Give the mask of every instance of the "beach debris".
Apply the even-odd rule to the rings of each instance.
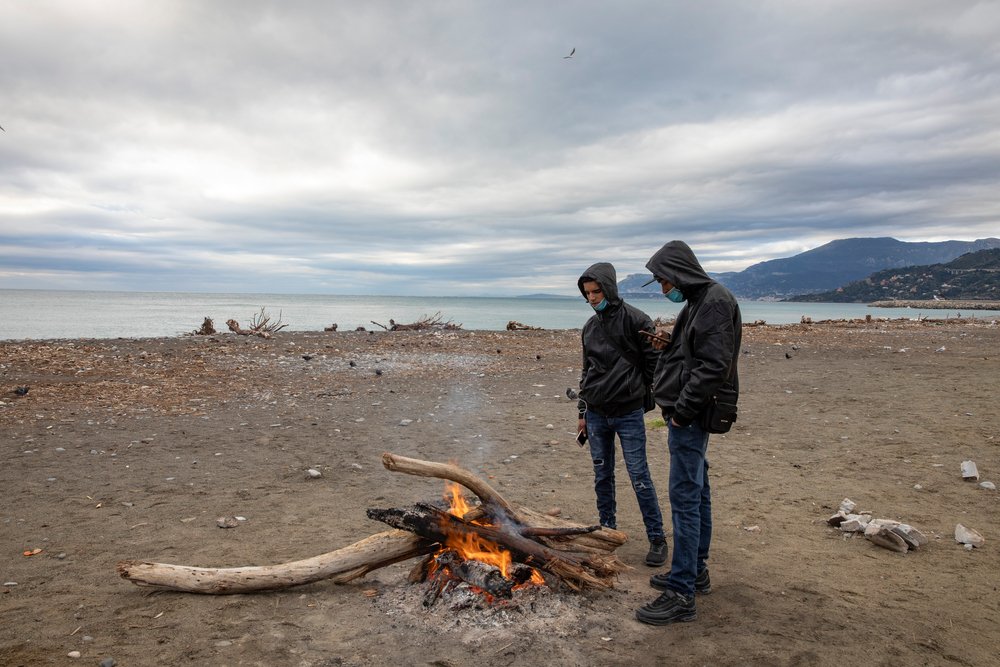
[[[237,518],[233,516],[229,517],[219,517],[216,521],[217,525],[221,528],[226,529],[234,528],[240,524]]]
[[[972,547],[981,547],[985,542],[985,538],[976,530],[965,526],[959,523],[955,528],[955,541]]]
[[[980,482],[979,486],[984,489],[989,490],[996,490],[996,486],[993,482],[989,481]]]
[[[966,460],[961,463],[961,473],[964,480],[971,481],[975,481],[979,479],[979,475],[976,463],[971,460]]]
[[[871,515],[865,514],[847,514],[839,525],[841,532],[863,532],[872,519]]]
[[[895,552],[904,553],[909,549],[908,545],[901,536],[892,531],[893,526],[888,521],[876,519],[869,523],[864,532],[865,538],[877,545]]]
[[[324,327],[324,331],[327,332],[336,332],[338,328],[338,327],[337,323],[332,323],[331,325]]]
[[[934,351],[938,353],[946,351],[946,347],[944,346],[942,346],[938,348]]]
[[[234,319],[227,320],[227,325],[230,330],[236,334],[246,336],[255,335],[267,339],[273,334],[288,326],[288,324],[281,323],[281,312],[280,310],[277,322],[271,322],[271,318],[266,312],[265,307],[262,306],[259,313],[252,317],[249,329],[242,329],[239,323]]]
[[[200,328],[193,331],[188,335],[213,335],[217,333],[214,327],[214,323],[212,318],[206,316]]]
[[[39,548],[35,548],[33,549],[24,551],[22,556],[29,557],[34,556],[42,553],[43,549]]]
[[[310,478],[318,478],[322,477],[322,472],[314,468],[309,468],[306,472]]]
[[[857,507],[857,503],[845,497],[836,513],[827,519],[827,524],[837,528],[844,533],[862,532],[867,540],[881,547],[901,553],[917,549],[929,543],[929,539],[919,530],[911,525],[892,519],[873,518],[869,513],[852,513]]]
[[[18,396],[23,396],[27,395],[31,388],[27,386],[17,386],[11,392]]]
[[[432,329],[447,330],[458,330],[462,328],[462,324],[456,324],[452,320],[442,321],[441,313],[439,311],[430,317],[425,315],[416,321],[408,324],[398,323],[393,319],[389,319],[389,327],[373,320],[370,322],[376,325],[387,331],[400,331]]]
[[[305,361],[309,362],[312,358],[313,360],[313,355],[305,354],[300,357]]]
[[[513,320],[508,322],[506,326],[506,330],[511,331],[534,330],[543,330],[542,327],[533,326],[521,323]]]

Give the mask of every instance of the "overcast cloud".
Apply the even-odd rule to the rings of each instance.
[[[443,295],[573,294],[579,273],[594,261],[612,261],[622,276],[639,271],[658,246],[676,237],[688,241],[710,271],[740,270],[759,261],[796,254],[837,238],[884,235],[910,241],[1000,237],[1000,3],[953,0],[825,0],[652,2],[283,2],[0,0],[0,288],[39,288]]]

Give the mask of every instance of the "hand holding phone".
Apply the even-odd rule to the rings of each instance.
[[[649,339],[651,343],[659,343],[665,346],[669,345],[671,340],[670,334],[666,334],[662,335],[644,330],[639,330],[639,333],[643,335]]]
[[[579,446],[583,447],[587,440],[587,434],[586,430],[582,430],[577,433],[576,440]]]

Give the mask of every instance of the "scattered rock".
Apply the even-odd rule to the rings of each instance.
[[[989,490],[996,490],[996,487],[994,483],[990,481],[984,481],[979,484],[981,488]]]
[[[839,506],[839,511],[845,514],[850,514],[856,509],[857,505],[855,502],[848,498],[844,498],[841,502]]]
[[[100,667],[113,667],[117,664],[115,660],[110,657],[106,657],[99,663]]]
[[[956,524],[955,531],[955,540],[960,543],[967,545],[967,547],[979,547],[983,546],[985,539],[979,532],[972,528],[968,528],[961,524]]]
[[[73,650],[75,651],[70,651],[66,656],[73,659],[77,659],[81,657],[81,652],[79,651]]]
[[[961,462],[961,473],[964,480],[975,481],[979,479],[978,469],[975,462],[970,460]]]
[[[400,426],[407,426],[412,423],[413,420],[409,419],[403,419],[399,422]]]
[[[875,525],[873,530],[865,529],[865,538],[877,545],[895,552],[904,553],[908,551],[908,546],[904,539],[899,535],[892,531],[892,527],[885,525]]]
[[[217,520],[218,527],[226,529],[235,528],[240,522],[234,517],[219,517]]]
[[[322,477],[322,473],[318,470],[313,468],[311,468],[306,471],[307,475],[311,478],[318,478]]]

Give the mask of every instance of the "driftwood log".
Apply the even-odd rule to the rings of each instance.
[[[478,496],[482,504],[459,519],[434,509],[434,514],[473,532],[496,530],[470,523],[481,518],[519,527],[515,533],[506,532],[495,541],[531,558],[533,565],[563,578],[568,586],[575,589],[587,587],[609,588],[617,574],[625,568],[613,552],[628,539],[622,532],[601,527],[588,527],[510,503],[479,477],[458,466],[419,460],[385,453],[382,464],[389,470],[413,475],[445,479],[461,484]],[[277,590],[327,579],[343,584],[382,567],[435,552],[441,547],[436,539],[397,529],[376,534],[343,548],[306,559],[274,565],[225,568],[195,567],[137,560],[120,561],[116,567],[120,576],[140,586],[153,586],[192,593],[227,594]]]

